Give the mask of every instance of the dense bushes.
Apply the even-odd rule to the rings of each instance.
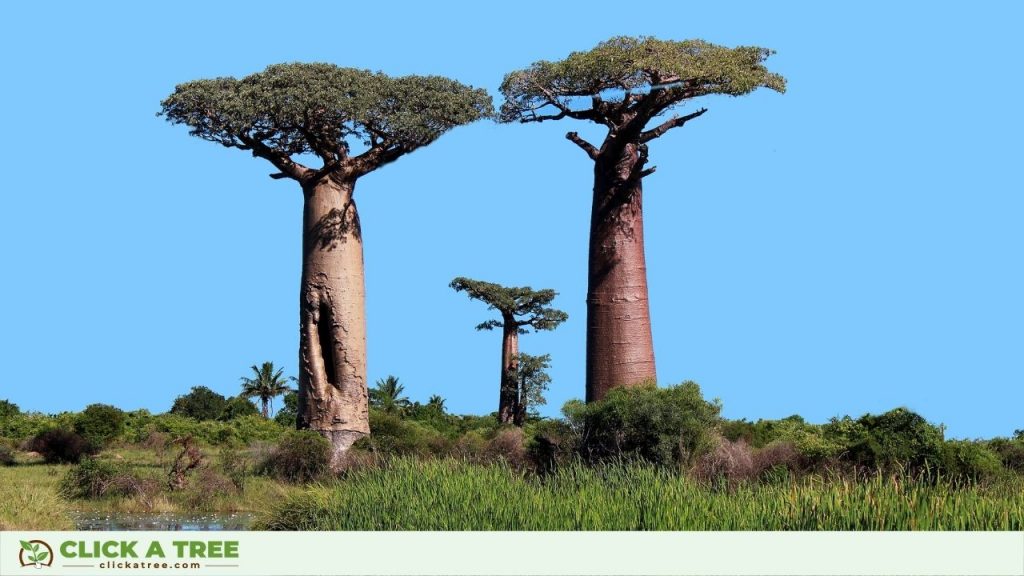
[[[95,448],[84,438],[78,434],[69,430],[61,429],[52,429],[43,432],[34,437],[28,444],[29,450],[39,453],[47,463],[77,463],[85,456],[95,453]]]
[[[105,446],[113,440],[121,436],[125,428],[125,415],[123,411],[115,407],[104,404],[93,404],[88,406],[79,414],[75,420],[74,428],[77,433],[97,448]]]
[[[703,399],[699,386],[692,382],[664,388],[649,386],[614,388],[602,401],[589,404],[574,402],[567,403],[564,412],[570,426],[578,435],[578,452],[586,461],[594,462],[635,456],[657,464],[679,463],[687,466],[714,447],[714,430],[719,420],[720,407]]]
[[[275,448],[258,467],[260,472],[291,482],[306,482],[314,480],[328,472],[331,454],[330,442],[316,432],[305,430],[293,430],[284,435]]]
[[[253,402],[242,396],[236,396],[227,400],[221,413],[217,419],[223,421],[230,421],[245,416],[249,416],[260,415],[260,411]]]
[[[226,397],[204,386],[197,386],[192,388],[188,394],[178,396],[175,400],[170,411],[171,414],[193,418],[197,420],[215,420],[221,415],[227,403]]]
[[[107,495],[128,495],[137,491],[143,482],[130,471],[127,465],[90,457],[86,457],[77,465],[69,469],[61,481],[59,489],[59,493],[66,498],[73,499],[81,499],[96,498]]]
[[[1005,472],[999,455],[983,444],[975,442],[959,440],[944,442],[941,447],[941,464],[944,474],[955,480],[964,480],[977,481],[995,478]]]
[[[8,446],[6,444],[0,443],[0,466],[13,466],[16,462],[13,450]]]

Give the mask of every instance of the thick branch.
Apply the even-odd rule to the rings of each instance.
[[[599,153],[598,149],[594,146],[579,136],[577,132],[570,132],[566,134],[566,138],[574,143],[584,150],[591,159],[596,159]]]
[[[669,130],[683,125],[687,122],[704,114],[707,110],[705,107],[695,112],[684,116],[676,116],[653,129],[642,133],[639,142],[644,143],[661,136]]]
[[[415,148],[402,144],[391,144],[384,140],[379,146],[373,147],[351,160],[352,171],[356,177],[364,175],[375,170],[388,163],[392,162]]]
[[[261,142],[260,140],[243,135],[239,135],[239,140],[252,151],[253,156],[264,158],[273,164],[280,172],[277,174],[272,174],[271,177],[277,179],[286,177],[301,181],[312,175],[312,170],[292,160],[288,155],[273,149]]]

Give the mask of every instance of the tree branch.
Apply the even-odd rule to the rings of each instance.
[[[644,143],[661,136],[670,129],[682,126],[689,121],[702,115],[707,111],[706,107],[685,116],[676,116],[651,130],[641,133],[639,142]]]
[[[272,174],[271,177],[277,179],[288,177],[300,181],[305,179],[312,175],[312,170],[299,163],[292,161],[288,155],[283,153],[268,146],[258,139],[243,135],[238,135],[239,140],[252,151],[253,156],[264,158],[273,164],[280,172],[276,174]]]
[[[570,132],[566,134],[566,138],[577,145],[586,152],[591,159],[596,159],[599,153],[598,149],[594,146],[579,136],[577,132]]]

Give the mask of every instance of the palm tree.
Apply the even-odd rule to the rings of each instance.
[[[435,394],[429,398],[427,406],[435,408],[439,412],[443,414],[445,409],[445,399],[440,396]]]
[[[256,365],[250,366],[255,378],[241,377],[243,391],[241,395],[250,398],[259,398],[262,405],[262,416],[269,418],[273,398],[293,390],[288,385],[289,379],[283,376],[283,369],[278,369],[275,373],[273,362],[264,362],[259,369]]]
[[[386,379],[380,379],[375,383],[375,387],[369,391],[370,405],[382,410],[387,413],[392,413],[403,414],[411,404],[407,397],[401,395],[404,390],[404,385],[400,384],[398,378],[390,374]]]

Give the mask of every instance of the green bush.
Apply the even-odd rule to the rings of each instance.
[[[122,435],[125,429],[125,415],[123,411],[113,406],[102,404],[93,404],[88,406],[79,414],[75,420],[74,428],[76,432],[97,448],[101,448]]]
[[[260,415],[260,411],[253,402],[244,397],[236,396],[231,398],[226,402],[223,410],[217,419],[223,421],[230,421],[238,418],[244,416]]]
[[[1024,473],[1024,438],[1017,437],[1013,439],[997,438],[989,441],[988,445],[1000,458],[1004,467],[1018,473]]]
[[[847,428],[839,435],[845,448],[843,458],[855,465],[875,470],[886,470],[896,468],[915,470],[926,468],[937,469],[941,463],[942,433],[938,427],[930,424],[921,416],[905,408],[898,408],[879,415],[866,414],[857,420],[855,425],[843,423]]]
[[[97,498],[117,491],[118,486],[122,484],[119,480],[123,477],[130,474],[125,466],[108,461],[90,457],[82,458],[80,463],[68,470],[60,483],[59,492],[63,497],[71,499],[80,499]]]
[[[176,398],[170,411],[172,414],[189,417],[198,420],[215,420],[221,415],[227,403],[226,397],[204,386],[196,386],[191,389],[189,393]]]
[[[383,455],[415,455],[426,456],[431,454],[444,453],[450,449],[451,443],[442,434],[418,421],[404,419],[398,415],[371,408],[370,413],[370,423],[371,435],[358,440],[354,447]]]
[[[993,479],[1006,472],[998,454],[980,442],[964,441],[947,441],[942,444],[941,459],[943,472],[951,478],[958,480],[968,480],[975,481]]]
[[[579,439],[578,452],[586,461],[593,462],[637,457],[660,465],[677,464],[689,467],[699,457],[714,447],[714,430],[719,421],[720,405],[703,400],[699,385],[693,382],[686,382],[662,389],[652,385],[614,388],[602,401],[586,404],[573,400],[565,405],[563,412]]]
[[[85,456],[95,453],[95,448],[84,438],[75,432],[64,429],[52,429],[43,432],[34,437],[29,443],[29,449],[42,455],[46,463],[77,463]]]
[[[283,402],[284,406],[275,414],[274,419],[277,423],[287,428],[294,429],[296,425],[298,410],[298,397],[297,392],[292,391],[285,394],[283,398]]]
[[[316,432],[305,430],[293,430],[284,435],[275,448],[259,466],[258,471],[290,482],[301,483],[314,480],[328,473],[332,449],[329,441]]]

